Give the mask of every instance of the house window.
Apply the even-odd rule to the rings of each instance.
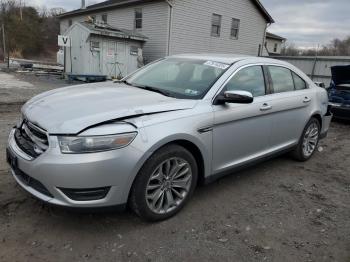
[[[70,20],[69,18],[68,23],[69,27],[72,26],[72,22],[73,23],[71,18]]]
[[[135,29],[142,29],[142,24],[143,20],[142,22],[143,18],[142,9],[135,9]]]
[[[274,45],[274,52],[276,53],[278,48],[278,44],[276,42]]]
[[[90,44],[91,51],[100,51],[100,43],[96,41],[91,41]]]
[[[222,16],[217,14],[213,14],[212,17],[211,35],[211,36],[218,37],[220,36],[221,26],[221,24]]]
[[[96,21],[96,15],[92,15],[91,18],[93,23],[97,22]]]
[[[231,29],[231,38],[236,39],[238,39],[239,29],[240,24],[240,20],[238,19],[233,18],[232,20]]]
[[[108,15],[106,14],[102,14],[102,19],[103,23],[107,24],[108,19]]]
[[[134,46],[131,46],[130,49],[130,55],[137,56],[138,56],[138,47]]]

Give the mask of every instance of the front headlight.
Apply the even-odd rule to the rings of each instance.
[[[79,136],[59,136],[58,139],[60,148],[62,153],[72,154],[85,153],[89,153],[106,151],[123,148],[129,145],[137,135],[137,131],[132,133],[128,133],[115,135],[101,136],[77,137]]]

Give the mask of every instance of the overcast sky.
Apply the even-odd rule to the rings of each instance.
[[[350,35],[350,0],[260,0],[272,16],[276,23],[269,27],[269,31],[280,35],[288,39],[289,42],[292,42],[301,47],[316,47],[318,44],[323,45],[328,44],[333,38],[344,38]],[[81,0],[24,0],[27,5],[45,6],[49,8],[56,7],[62,7],[67,10],[75,9],[80,7]],[[101,0],[86,0],[87,4],[91,4],[103,1]]]

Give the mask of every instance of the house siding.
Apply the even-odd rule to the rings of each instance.
[[[165,2],[156,2],[152,3],[149,3],[126,7],[105,11],[97,12],[89,15],[96,15],[97,20],[102,20],[102,14],[108,14],[108,24],[114,27],[130,30],[134,30],[134,16],[135,8],[142,8],[143,16],[143,26],[142,30],[136,30],[149,38],[143,48],[143,55],[147,62],[149,62],[165,56],[167,54],[169,10],[169,5]],[[61,20],[60,27],[61,34],[64,34],[69,27],[69,19],[72,19],[72,22],[80,22],[86,20],[87,15],[82,15],[69,18],[65,18]]]
[[[266,25],[266,21],[259,10],[251,1],[243,0],[218,0],[214,1],[206,0],[175,0],[173,6],[173,15],[170,54],[211,52],[214,53],[231,53],[251,55],[258,55],[259,49],[259,45],[263,46],[263,40],[265,35]],[[218,14],[222,16],[221,32],[220,37],[215,37],[211,36],[212,13]],[[240,27],[238,39],[232,39],[230,34],[232,18],[240,19]]]
[[[149,62],[168,55],[184,53],[225,53],[251,55],[259,55],[259,44],[263,49],[267,21],[253,2],[248,0],[218,0],[214,1],[206,0],[168,0],[173,5],[170,35],[170,43],[168,46],[169,32],[170,7],[166,1],[158,1],[113,9],[94,13],[98,20],[102,20],[102,14],[108,13],[108,23],[114,27],[134,30],[134,14],[135,8],[142,8],[143,12],[143,27],[140,32],[149,38],[144,46],[143,50],[144,58]],[[221,15],[222,19],[221,32],[220,37],[211,36],[211,25],[213,13]],[[88,15],[81,15],[69,18],[64,18],[61,21],[61,35],[69,28],[69,19],[73,22],[85,20]],[[232,18],[240,19],[240,26],[238,39],[231,39],[231,24]]]

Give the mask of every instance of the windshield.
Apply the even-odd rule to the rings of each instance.
[[[224,72],[228,69],[230,65],[213,61],[187,59],[183,58],[167,58],[147,66],[126,79],[127,83],[136,87],[144,88],[153,91],[159,90],[158,92],[177,98],[192,99],[201,99]]]

